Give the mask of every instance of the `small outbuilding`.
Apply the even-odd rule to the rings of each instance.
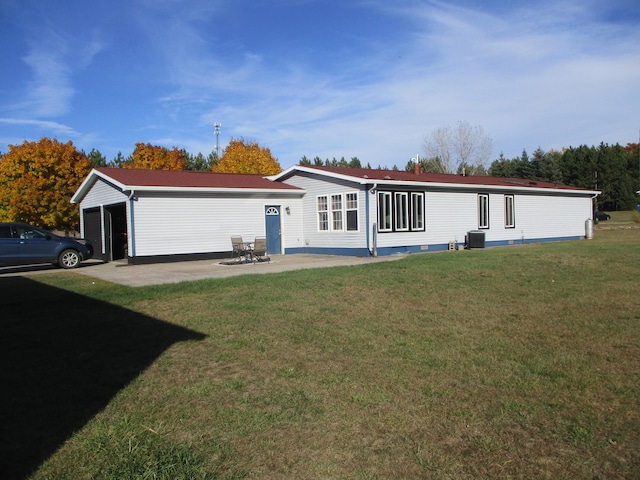
[[[230,257],[232,247],[229,237],[236,234],[252,240],[257,236],[268,236],[268,254],[282,254],[286,248],[281,235],[285,223],[288,231],[294,232],[300,223],[294,213],[283,219],[285,205],[289,208],[288,212],[299,212],[304,190],[282,182],[274,182],[259,175],[228,174],[204,172],[124,169],[118,168],[99,168],[91,171],[70,201],[80,204],[80,223],[82,235],[94,244],[95,257],[108,261],[126,258],[131,263],[145,263]]]
[[[231,255],[230,237],[236,235],[251,239],[266,235],[269,255],[304,253],[365,256],[444,250],[463,246],[481,248],[489,246],[581,239],[587,237],[586,222],[592,219],[593,199],[599,191],[530,180],[383,170],[296,165],[272,177],[185,171],[160,171],[101,168],[92,170],[71,200],[80,205],[82,235],[92,241],[97,256],[107,261],[126,257],[131,264],[204,258],[223,258]]]

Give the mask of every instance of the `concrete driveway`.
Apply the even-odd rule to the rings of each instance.
[[[211,278],[222,278],[241,275],[264,274],[303,269],[367,264],[403,258],[407,255],[395,255],[380,257],[357,257],[299,254],[293,255],[273,255],[270,262],[248,264],[224,265],[225,260],[209,260],[163,263],[143,265],[134,265],[116,261],[107,263],[92,261],[84,262],[79,268],[72,270],[65,270],[49,266],[37,266],[0,268],[0,278],[14,275],[25,276],[66,271],[132,287],[174,283]]]

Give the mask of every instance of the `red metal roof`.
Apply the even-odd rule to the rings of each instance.
[[[281,182],[273,182],[260,175],[221,173],[180,170],[147,170],[103,167],[95,169],[99,172],[128,187],[154,187],[193,188],[228,188],[251,189],[290,190],[299,190],[298,188]]]
[[[413,172],[389,170],[318,166],[304,165],[303,167],[322,171],[340,175],[350,176],[360,179],[369,179],[373,181],[391,181],[437,183],[478,185],[511,187],[560,189],[581,190],[589,191],[589,189],[533,180],[513,178],[508,178],[484,176],[466,176],[451,174],[425,173],[417,174]]]

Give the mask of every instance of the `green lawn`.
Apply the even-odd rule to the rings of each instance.
[[[607,228],[600,222],[593,240],[414,255],[401,260],[354,267],[311,270],[132,289],[69,273],[40,275],[29,280],[0,279],[0,287],[10,301],[2,317],[5,338],[0,346],[15,368],[3,377],[19,398],[5,401],[1,421],[8,426],[0,440],[12,443],[11,456],[0,457],[2,470],[39,479],[202,478],[340,478],[369,479],[418,478],[639,478],[640,467],[640,228],[629,221],[626,228]],[[25,467],[10,469],[12,460],[33,451],[23,457]]]

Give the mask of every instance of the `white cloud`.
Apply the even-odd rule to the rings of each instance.
[[[27,99],[23,106],[23,110],[30,110],[32,115],[36,117],[61,115],[68,112],[70,101],[74,91],[69,80],[70,70],[64,59],[67,49],[66,41],[60,36],[51,31],[41,37],[33,41],[28,55],[23,60],[32,69],[32,79],[29,81]]]
[[[194,1],[186,8],[177,8],[176,0],[143,1],[128,6],[134,13],[135,54],[126,57],[140,63],[119,66],[119,73],[135,70],[129,77],[143,97],[126,132],[121,125],[109,125],[106,113],[103,137],[117,140],[143,131],[145,122],[152,125],[157,142],[207,154],[214,148],[213,122],[222,122],[221,147],[233,136],[247,138],[269,147],[285,167],[305,156],[360,158],[364,163],[402,166],[421,149],[424,137],[438,127],[462,121],[481,126],[493,140],[495,159],[502,150],[508,156],[519,155],[523,150],[558,148],[568,144],[636,141],[637,125],[625,125],[638,118],[640,98],[635,92],[640,81],[640,30],[627,24],[609,22],[600,3],[571,1],[500,4],[499,9],[489,4],[461,7],[474,2],[394,1],[370,0],[357,2],[365,16],[385,25],[393,23],[395,30],[379,34],[374,24],[370,29],[354,29],[343,43],[302,45],[288,31],[252,24],[259,32],[224,29],[225,19],[237,20],[249,3]],[[40,41],[34,41],[25,59],[32,71],[29,93],[15,117],[42,118],[67,114],[63,122],[72,124],[72,107],[79,84],[75,78],[105,47],[106,28],[89,34],[87,41],[45,32]],[[269,6],[284,14],[310,0],[284,0]],[[629,129],[635,137],[623,138]],[[109,47],[119,44],[111,37]],[[352,4],[344,12],[354,13]],[[119,148],[132,148],[132,142]],[[262,39],[271,43],[263,48]]]
[[[7,126],[26,126],[35,128],[40,130],[49,131],[61,135],[72,137],[79,137],[81,133],[79,133],[71,127],[57,122],[28,119],[6,118],[0,118],[0,124],[3,124]]]
[[[26,85],[27,90],[23,99],[12,107],[16,110],[33,118],[52,117],[60,117],[70,112],[72,100],[76,92],[74,84],[74,74],[80,69],[88,68],[96,55],[104,49],[104,43],[96,38],[85,38],[75,39],[60,33],[50,26],[43,25],[37,31],[30,33],[28,53],[22,59],[30,69],[31,75]]]
[[[243,133],[267,144],[287,158],[286,163],[296,162],[302,155],[338,156],[354,155],[374,164],[402,164],[421,146],[424,136],[437,127],[461,120],[480,125],[494,138],[494,158],[503,149],[513,156],[526,149],[561,147],[557,143],[581,137],[587,142],[603,133],[599,126],[584,132],[585,113],[589,114],[589,103],[608,118],[615,118],[615,112],[608,102],[620,100],[618,90],[628,95],[630,84],[639,78],[640,56],[626,52],[624,46],[603,45],[602,39],[617,35],[614,27],[574,24],[589,16],[572,17],[572,30],[564,30],[558,17],[576,9],[572,4],[562,4],[553,11],[513,11],[505,17],[476,10],[449,7],[442,4],[428,4],[410,12],[415,26],[410,34],[414,44],[394,63],[385,65],[385,74],[373,81],[363,80],[349,86],[342,76],[334,77],[322,72],[299,72],[295,78],[281,80],[282,95],[266,93],[275,81],[276,72],[269,71],[268,65],[260,65],[258,84],[229,85],[227,92],[239,90],[256,93],[234,108],[218,108],[206,118],[224,120],[235,136]],[[354,59],[353,71],[358,71],[358,60]],[[594,30],[600,34],[591,40]]]

